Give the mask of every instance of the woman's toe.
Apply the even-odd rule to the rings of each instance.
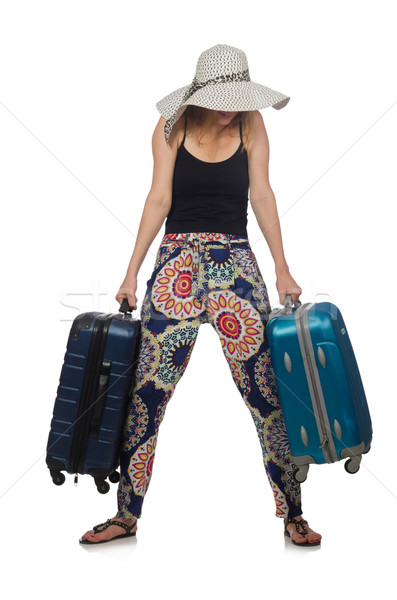
[[[92,533],[94,532],[91,531],[89,531],[85,533],[81,538],[83,540],[87,539],[88,536]]]
[[[91,540],[96,539],[95,536],[96,535],[93,530],[89,530],[91,531],[88,531],[83,535],[81,539],[84,540],[88,539],[89,538]]]
[[[321,540],[321,535],[316,533],[311,533],[307,535],[308,542],[311,543],[316,542]]]

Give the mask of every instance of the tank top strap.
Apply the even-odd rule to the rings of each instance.
[[[187,121],[186,114],[185,117],[185,124],[184,135],[183,139],[181,143],[181,147],[182,146],[185,140],[186,135]]]
[[[242,135],[242,122],[240,119],[239,123],[240,131],[240,138],[241,142],[243,142]]]

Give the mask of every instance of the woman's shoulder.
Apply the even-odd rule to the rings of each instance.
[[[259,110],[255,110],[257,111],[253,111],[252,120],[251,130],[250,134],[249,143],[247,146],[247,150],[249,149],[248,146],[252,149],[254,147],[258,144],[268,143],[268,138],[266,129],[263,117]]]
[[[253,117],[251,124],[251,129],[247,146],[247,153],[248,161],[251,167],[250,176],[252,187],[256,187],[254,180],[256,177],[263,178],[265,175],[262,167],[269,164],[269,140],[263,118],[259,111],[255,111],[256,113]]]
[[[260,111],[258,110],[254,110],[256,111],[252,111],[252,127],[253,133],[257,130],[263,129],[264,127],[264,122],[263,117]]]
[[[166,120],[161,114],[154,130],[152,138],[152,143],[162,148],[165,147],[172,150],[175,154],[182,140],[183,136],[183,126],[181,131],[181,126],[180,119],[175,123],[170,134],[168,144],[166,142],[164,134],[164,129],[166,122]]]
[[[177,150],[180,146],[182,142],[184,135],[186,118],[183,114],[173,125],[169,139],[169,147]],[[166,121],[164,117],[160,116],[158,125],[164,130],[164,128]]]

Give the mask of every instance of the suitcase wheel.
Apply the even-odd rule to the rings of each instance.
[[[115,471],[109,475],[109,480],[113,483],[118,483],[120,479],[120,475],[118,471]]]
[[[58,471],[50,471],[51,476],[54,484],[59,486],[63,484],[65,481],[65,476],[62,472]]]
[[[102,478],[99,478],[95,477],[95,483],[97,487],[98,492],[102,494],[105,494],[109,492],[110,488],[110,487],[109,483]]]
[[[357,457],[350,458],[344,463],[344,467],[347,472],[351,474],[354,474],[358,472],[359,468],[360,468],[361,456],[355,456]]]
[[[295,481],[299,483],[303,483],[307,478],[307,474],[309,466],[310,465],[304,465],[306,466],[301,466],[297,468],[293,471],[293,477]]]

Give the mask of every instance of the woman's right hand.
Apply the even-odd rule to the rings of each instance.
[[[118,302],[122,304],[123,299],[127,299],[129,306],[135,310],[136,310],[137,306],[137,299],[136,295],[137,285],[137,277],[130,277],[127,282],[126,279],[122,284],[118,292],[115,297]]]

